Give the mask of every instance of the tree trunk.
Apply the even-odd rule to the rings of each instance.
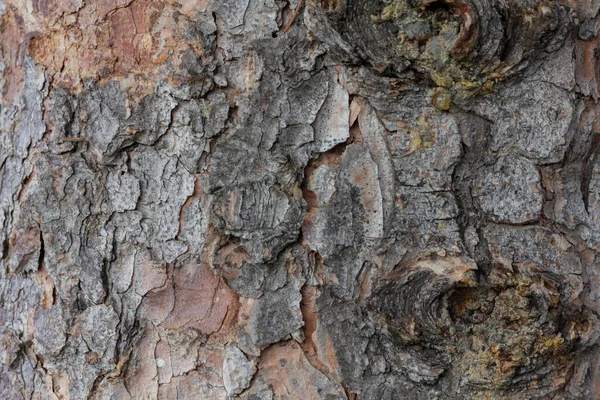
[[[251,0],[1,0],[0,7],[2,94],[0,117],[0,398],[5,399],[571,399],[600,399],[600,269],[600,160],[596,157],[599,140],[599,0]]]

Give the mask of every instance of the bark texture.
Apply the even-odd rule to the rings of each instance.
[[[599,0],[305,0],[0,0],[0,245],[0,399],[367,399],[600,399],[600,198],[599,15]],[[297,6],[301,11],[285,33]]]

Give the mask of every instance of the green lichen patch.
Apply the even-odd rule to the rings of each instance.
[[[452,102],[452,94],[448,90],[441,88],[437,88],[439,89],[435,90],[432,96],[432,104],[440,110],[445,111],[449,110],[451,106]]]
[[[456,291],[450,300],[449,312],[456,325],[456,337],[464,337],[466,349],[460,362],[461,381],[475,392],[480,391],[483,399],[488,393],[498,393],[515,385],[515,382],[529,382],[534,385],[536,380],[544,377],[529,376],[528,371],[546,365],[545,369],[552,370],[556,362],[571,362],[563,358],[568,352],[569,343],[557,329],[557,325],[539,305],[534,293],[534,284],[530,278],[523,276],[514,276],[507,288],[469,288]]]

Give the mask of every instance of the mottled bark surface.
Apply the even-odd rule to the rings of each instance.
[[[0,397],[4,399],[511,399],[600,399],[600,256],[599,61],[600,0],[315,0],[149,0],[1,0],[0,5],[1,82],[0,130]],[[283,32],[297,6],[302,7],[290,30]]]

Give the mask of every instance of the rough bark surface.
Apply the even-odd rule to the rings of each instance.
[[[466,399],[600,399],[600,158],[599,0],[55,0],[0,0],[0,398],[5,399]],[[298,6],[299,14],[285,33]]]

